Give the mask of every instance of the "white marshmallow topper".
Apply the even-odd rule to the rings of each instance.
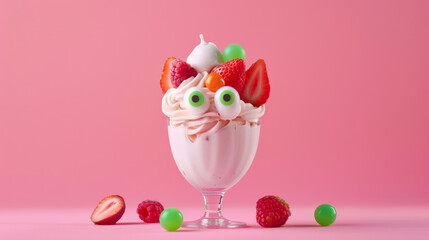
[[[205,72],[203,71],[209,72],[213,67],[222,63],[222,54],[214,43],[210,42],[208,43],[204,41],[203,34],[200,34],[201,43],[195,47],[188,57],[186,62],[192,66],[198,72]]]

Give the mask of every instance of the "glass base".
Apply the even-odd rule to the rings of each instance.
[[[226,219],[222,217],[218,218],[209,218],[205,216],[203,216],[203,217],[197,220],[193,221],[188,221],[183,223],[182,227],[187,228],[206,228],[210,229],[229,228],[239,228],[246,227],[246,223],[242,222],[233,221]]]

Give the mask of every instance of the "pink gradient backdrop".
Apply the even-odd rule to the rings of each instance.
[[[201,1],[0,1],[0,188],[2,193],[0,208],[25,207],[93,207],[104,195],[121,194],[131,206],[146,198],[158,199],[168,206],[202,205],[201,195],[185,181],[176,168],[169,149],[165,116],[161,113],[159,79],[165,58],[172,56],[184,59],[198,42],[198,33],[204,33],[206,40],[216,43],[220,49],[231,43],[241,44],[247,52],[247,67],[260,57],[267,61],[272,91],[262,123],[260,145],[254,162],[248,173],[225,197],[226,207],[242,204],[253,205],[260,196],[267,194],[279,194],[295,205],[329,202],[334,204],[427,204],[429,176],[429,32],[429,1],[265,1],[252,4],[248,1],[219,1],[212,3]]]

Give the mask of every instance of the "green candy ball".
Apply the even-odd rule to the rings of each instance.
[[[179,229],[183,223],[183,216],[181,212],[178,209],[174,208],[166,208],[161,214],[159,220],[162,227],[168,231],[175,231]]]
[[[317,222],[319,224],[323,226],[328,226],[332,224],[336,220],[336,216],[337,214],[336,209],[331,205],[327,204],[323,204],[319,206],[318,206],[315,211],[314,214],[315,219]]]
[[[236,44],[233,44],[226,46],[222,54],[222,58],[224,62],[226,62],[235,59],[241,59],[245,60],[245,55],[246,55],[244,50],[240,45]]]

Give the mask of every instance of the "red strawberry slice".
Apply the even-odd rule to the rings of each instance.
[[[114,195],[103,198],[94,210],[91,216],[91,221],[98,225],[109,224],[114,224],[120,219],[124,213],[125,209],[125,204],[124,200],[121,196],[117,195]]]
[[[234,88],[240,93],[243,89],[246,75],[244,61],[241,59],[233,59],[215,67],[211,72],[215,72],[219,74],[224,79],[225,83],[225,85],[230,86]]]
[[[165,62],[164,67],[161,78],[160,83],[162,90],[164,93],[169,89],[174,87],[170,79],[170,73],[171,63],[177,58],[171,57],[169,57]]]
[[[164,93],[169,89],[178,87],[182,82],[190,77],[193,77],[197,75],[197,71],[184,61],[173,57],[168,57],[165,63],[163,71],[160,82],[161,87]]]
[[[258,59],[246,72],[246,77],[245,81],[244,88],[240,95],[241,99],[245,102],[253,104],[256,108],[266,103],[270,93],[270,86],[265,63],[263,59]]]

